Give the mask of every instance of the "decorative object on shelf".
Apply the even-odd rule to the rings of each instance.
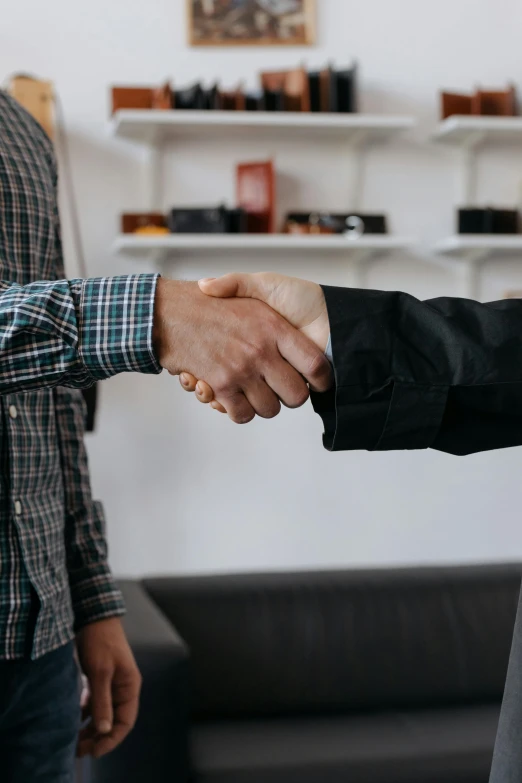
[[[169,81],[157,88],[148,87],[112,86],[112,113],[120,109],[152,109],[250,111],[347,113],[357,112],[357,65],[337,71],[331,64],[323,70],[308,72],[303,66],[282,71],[265,71],[260,74],[261,88],[246,93],[241,84],[234,90],[222,90],[217,83],[208,88],[197,82],[186,87],[173,89]]]
[[[338,214],[317,211],[305,213],[295,212],[287,214],[284,226],[284,232],[292,234],[345,234],[348,238],[357,239],[364,234],[388,234],[386,215],[352,214]]]
[[[273,233],[275,229],[275,203],[276,199],[275,176],[275,169],[272,161],[263,162],[243,163],[238,165],[236,169],[236,189],[238,206],[245,211],[247,218],[247,233]]]
[[[168,110],[172,108],[172,98],[173,94],[171,85],[168,80],[166,83],[158,88],[153,89],[152,100],[152,108],[159,109]]]
[[[331,64],[322,71],[308,73],[311,101],[311,111],[315,112],[336,113],[352,113],[357,112],[357,65],[355,62],[350,69],[335,70]]]
[[[187,8],[189,41],[192,46],[269,45],[312,45],[315,41],[315,27],[316,15],[315,0],[186,0]]]
[[[158,109],[167,110],[172,108],[172,91],[169,82],[157,88],[150,87],[120,86],[111,87],[112,105],[112,113],[122,109]]]
[[[161,213],[155,212],[147,212],[145,213],[123,213],[121,217],[121,231],[126,234],[139,232],[145,229],[167,229],[165,216]]]
[[[310,99],[310,87],[308,73],[303,67],[286,71],[268,72],[261,72],[261,83],[265,96],[270,95],[277,96],[282,106],[281,111],[309,112],[311,110]]]
[[[244,91],[242,89],[240,85],[237,89],[230,91],[222,91],[218,90],[218,104],[220,109],[224,111],[244,111],[246,107],[246,103]]]
[[[458,209],[458,234],[518,234],[520,230],[520,222],[518,210],[512,210],[488,208],[480,208],[468,207]]]
[[[515,87],[511,84],[506,90],[502,91],[481,90],[477,89],[473,95],[441,92],[441,114],[443,119],[456,115],[495,116],[516,116],[518,112]]]
[[[148,225],[136,229],[133,233],[140,235],[151,235],[158,236],[167,234],[171,233],[170,232],[167,226],[163,227],[158,226]]]
[[[189,87],[178,90],[174,90],[172,96],[172,108],[179,110],[199,110],[204,109],[206,98],[204,91],[200,83],[197,83]]]
[[[205,208],[173,208],[168,215],[168,227],[172,233],[195,234],[212,234],[245,233],[247,226],[245,210],[239,209],[228,209],[223,205],[215,207]]]

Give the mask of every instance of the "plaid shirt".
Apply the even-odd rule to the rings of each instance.
[[[56,193],[57,176],[51,143],[38,124],[5,93],[0,93],[0,391],[0,659],[36,658],[68,642],[78,628],[93,621],[123,614],[123,603],[109,570],[102,508],[92,500],[83,435],[85,409],[80,388],[123,371],[160,372],[152,347],[152,323],[156,276],[146,275],[87,280],[65,281]]]

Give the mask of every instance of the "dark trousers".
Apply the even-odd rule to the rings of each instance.
[[[0,778],[3,783],[72,783],[74,779],[74,760],[80,722],[80,690],[78,669],[74,656],[74,647],[71,643],[36,660],[0,661]]]

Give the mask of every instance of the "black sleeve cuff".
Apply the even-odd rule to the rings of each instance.
[[[393,376],[393,325],[402,294],[328,287],[324,289],[330,322],[335,380],[335,388],[326,394],[312,394],[312,402],[315,410],[322,417],[325,429],[323,444],[329,450],[363,450],[422,449],[430,447],[437,436],[446,406],[448,386],[408,382]]]

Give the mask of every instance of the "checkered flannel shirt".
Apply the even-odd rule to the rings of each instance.
[[[85,409],[80,388],[124,371],[160,372],[152,347],[152,325],[156,275],[147,275],[67,281],[64,274],[56,191],[57,177],[51,142],[36,122],[6,94],[0,91],[0,588],[0,659],[36,658],[68,642],[76,630],[96,620],[123,614],[123,602],[108,568],[103,513],[99,503],[92,501],[83,435]]]

